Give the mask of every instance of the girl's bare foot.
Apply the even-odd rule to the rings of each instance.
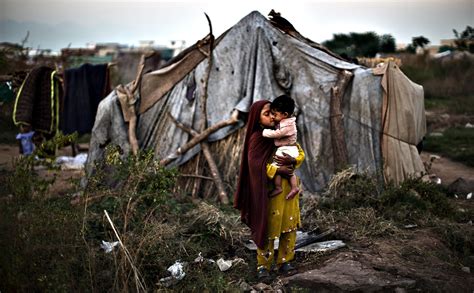
[[[291,199],[296,196],[299,192],[300,191],[299,188],[295,187],[294,189],[293,187],[286,197],[286,199]]]

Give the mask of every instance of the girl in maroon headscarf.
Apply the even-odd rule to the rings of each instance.
[[[275,127],[270,108],[270,102],[266,100],[254,102],[250,108],[247,126],[247,130],[242,155],[239,179],[233,206],[241,211],[241,221],[251,228],[252,238],[257,246],[258,277],[263,280],[268,278],[274,255],[274,239],[280,238],[277,265],[281,273],[288,273],[295,269],[289,264],[294,257],[294,249],[296,238],[296,230],[300,225],[299,194],[292,198],[286,200],[286,195],[290,192],[291,187],[287,179],[282,179],[282,193],[270,198],[272,179],[277,173],[285,177],[292,176],[294,168],[299,167],[304,159],[304,152],[298,144],[299,155],[296,159],[289,156],[275,158],[281,163],[279,167],[271,164],[275,149],[273,140],[262,136],[263,129]]]

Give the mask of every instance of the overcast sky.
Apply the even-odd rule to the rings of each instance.
[[[216,37],[255,9],[266,16],[272,8],[279,12],[293,24],[300,33],[316,42],[322,42],[332,38],[333,33],[341,33],[374,31],[379,34],[392,34],[398,43],[410,43],[412,37],[422,35],[428,38],[432,44],[439,44],[440,39],[454,38],[452,29],[463,30],[469,25],[474,26],[474,0],[391,0],[387,1],[339,0],[324,0],[249,1],[245,0],[227,1],[174,1],[152,0],[139,1],[123,0],[119,1],[105,0],[92,1],[58,0],[53,1],[35,0],[0,0],[0,41],[5,41],[19,43],[30,30],[30,35],[27,45],[33,48],[41,47],[57,50],[71,43],[71,47],[83,47],[89,42],[117,42],[137,45],[139,40],[153,40],[159,44],[167,45],[172,40],[185,40],[187,45],[191,45],[208,33],[208,27],[203,12],[207,12],[211,19]]]

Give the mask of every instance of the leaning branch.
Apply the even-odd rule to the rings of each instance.
[[[353,75],[352,73],[344,69],[339,75],[335,86],[331,88],[330,113],[330,121],[331,137],[335,171],[341,170],[348,165],[348,156],[344,134],[344,126],[342,108],[342,98],[349,83]]]
[[[180,147],[175,151],[160,161],[161,165],[165,166],[167,165],[196,145],[200,143],[204,140],[211,134],[224,127],[235,124],[238,120],[237,117],[238,113],[236,109],[233,113],[232,117],[226,120],[221,121],[206,129],[198,135],[196,131],[197,136],[195,136],[188,142],[184,145]],[[171,118],[175,121],[177,119]]]

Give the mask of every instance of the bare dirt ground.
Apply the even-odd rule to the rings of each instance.
[[[74,188],[74,184],[83,176],[84,172],[81,170],[53,170],[41,169],[37,170],[38,174],[43,178],[47,179],[51,179],[53,177],[57,178],[49,189],[49,194],[54,195],[64,195],[69,191]],[[18,145],[0,144],[0,168],[7,170],[12,170],[14,162],[14,159],[20,157]],[[71,147],[67,147],[59,150],[58,152],[58,156],[72,156],[72,151]]]

